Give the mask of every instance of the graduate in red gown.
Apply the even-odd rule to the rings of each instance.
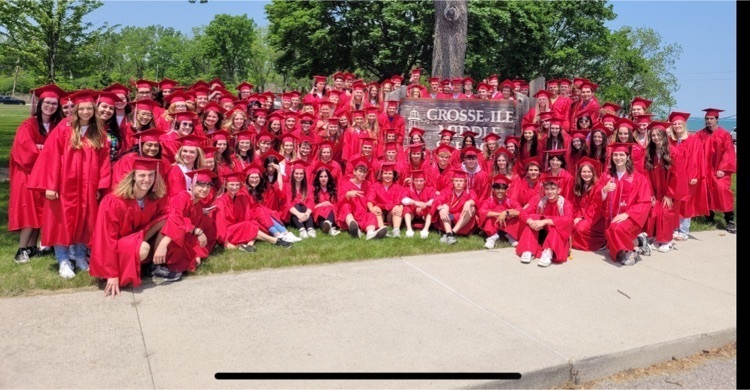
[[[282,210],[286,215],[284,219],[291,222],[299,231],[299,237],[303,239],[312,238],[316,238],[316,233],[314,227],[315,221],[313,217],[314,205],[312,183],[309,172],[309,164],[305,161],[299,160],[295,160],[290,163],[291,167],[289,181],[285,184],[286,194],[285,196],[286,204]]]
[[[397,113],[398,109],[398,101],[388,101],[386,104],[386,112],[379,115],[378,118],[379,129],[385,129],[390,128],[396,130],[397,138],[397,142],[402,143],[406,131],[404,118]]]
[[[327,140],[321,142],[317,145],[318,155],[317,153],[316,165],[321,164],[328,164],[331,168],[331,173],[335,182],[338,183],[342,180],[343,174],[340,163],[334,157],[336,153],[336,144]]]
[[[414,236],[414,226],[417,222],[423,226],[420,232],[420,238],[424,239],[429,237],[429,228],[432,222],[431,206],[436,196],[435,188],[427,184],[425,171],[417,170],[408,172],[411,185],[404,188],[403,196],[400,203],[404,206],[403,212],[406,229],[405,237],[410,238]]]
[[[83,90],[71,96],[75,106],[69,120],[61,122],[50,134],[46,140],[29,179],[28,188],[44,192],[46,199],[43,211],[41,233],[42,245],[49,246],[54,245],[56,257],[60,266],[59,273],[64,278],[73,278],[75,274],[70,260],[74,260],[78,268],[84,271],[88,271],[87,251],[86,246],[94,229],[98,207],[98,200],[102,192],[110,188],[111,168],[107,139],[101,121],[96,118],[94,104],[95,92]]]
[[[556,149],[558,150],[545,151],[543,154],[546,160],[548,161],[546,169],[542,175],[542,179],[549,177],[557,177],[561,178],[558,182],[559,190],[559,194],[566,199],[571,200],[573,199],[574,176],[567,170],[571,168],[567,164],[565,156],[569,152],[565,149]]]
[[[151,261],[157,245],[163,240],[161,231],[165,224],[180,221],[170,221],[169,206],[163,179],[156,173],[161,160],[138,157],[132,162],[131,169],[112,191],[104,197],[100,205],[91,241],[90,276],[106,279],[104,295],[118,296],[121,288],[132,284],[135,288],[141,285],[141,266]]]
[[[140,157],[153,158],[161,161],[157,170],[162,179],[165,179],[170,166],[167,160],[162,156],[159,138],[163,133],[158,129],[148,129],[135,134],[136,144],[133,151],[126,153],[112,163],[111,189],[113,190],[119,183],[121,179],[131,172],[134,160]]]
[[[562,119],[554,117],[550,119],[549,129],[547,133],[543,134],[538,144],[540,155],[543,151],[562,150],[566,150],[564,157],[566,162],[570,162],[570,148],[571,136],[562,131]],[[547,164],[547,156],[542,156],[545,158],[542,162],[545,167]]]
[[[532,157],[537,156],[539,151],[537,134],[536,132],[539,126],[536,124],[527,123],[522,126],[522,134],[519,145],[517,161],[524,161]],[[516,164],[516,172],[519,176],[523,176],[525,172],[523,171],[524,167],[522,164]]]
[[[519,204],[523,207],[536,195],[542,192],[540,181],[541,173],[541,165],[539,157],[533,157],[521,162],[525,173],[523,176],[518,176],[513,182],[510,187],[510,192],[508,196]]]
[[[38,253],[37,242],[42,222],[42,217],[44,202],[44,194],[39,191],[33,191],[27,187],[30,175],[43,148],[44,144],[50,133],[63,119],[61,99],[68,94],[53,83],[31,91],[36,98],[35,114],[21,123],[16,132],[10,152],[9,167],[10,191],[8,209],[8,231],[20,231],[19,247],[14,259],[19,264],[27,262]]]
[[[191,185],[190,177],[188,176],[188,172],[198,169],[204,168],[204,156],[201,147],[207,139],[193,135],[182,136],[177,140],[180,146],[176,152],[175,162],[169,169],[166,175],[167,193],[169,197],[175,196],[181,192],[189,189]]]
[[[336,167],[340,167],[338,163],[334,163],[335,165],[319,162],[315,168],[314,173],[312,187],[312,196],[314,204],[313,209],[313,219],[318,225],[324,233],[333,236],[340,234],[340,232],[336,226],[337,205],[338,201],[337,182],[336,176],[333,173]]]
[[[162,146],[162,156],[167,159],[170,163],[174,163],[176,154],[180,146],[178,138],[193,134],[194,129],[197,122],[197,118],[194,113],[187,111],[176,114],[171,129],[160,137],[160,142]]]
[[[241,172],[244,170],[256,160],[256,153],[253,147],[253,141],[256,136],[252,131],[244,131],[235,134],[235,142],[234,153],[232,154],[233,168],[234,172]],[[256,137],[263,137],[268,143],[272,137],[269,133],[263,132]]]
[[[377,173],[377,181],[370,186],[366,194],[368,210],[374,214],[377,219],[378,227],[383,226],[387,223],[392,225],[391,237],[400,238],[400,229],[403,218],[403,206],[401,203],[404,193],[404,189],[398,182],[398,174],[395,162],[386,162],[381,165]]]
[[[267,207],[266,202],[266,197],[275,197],[279,191],[283,193],[283,179],[280,187],[268,184],[265,173],[266,169],[257,162],[248,166],[243,173],[246,177],[245,182],[246,186],[244,190],[248,195],[251,219],[257,221],[262,231],[267,233],[271,236],[291,243],[301,241],[301,238],[295,236],[285,228],[281,222],[281,218],[278,212]]]
[[[708,201],[711,212],[709,218],[711,222],[716,211],[723,212],[726,223],[726,230],[730,233],[736,233],[736,227],[734,219],[734,195],[731,189],[731,175],[736,172],[736,156],[733,142],[729,132],[718,125],[719,115],[723,110],[713,108],[703,109],[706,113],[704,117],[706,126],[694,135],[702,142],[706,159],[705,174],[708,190]]]
[[[130,117],[122,123],[123,133],[127,135],[123,140],[123,147],[126,153],[132,150],[137,142],[137,134],[143,131],[154,129],[158,130],[160,134],[164,134],[160,130],[156,128],[154,118],[154,110],[158,107],[158,103],[150,99],[145,99],[127,103],[132,107],[133,112]]]
[[[483,164],[480,164],[479,159],[481,152],[478,148],[472,147],[467,147],[462,150],[463,162],[461,165],[461,169],[467,173],[467,178],[466,189],[471,191],[477,196],[477,203],[489,196],[490,188],[490,180],[488,172],[483,168]]]
[[[636,171],[630,158],[630,152],[633,144],[614,143],[609,145],[611,158],[609,168],[602,178],[603,210],[605,225],[605,231],[606,245],[613,261],[626,265],[634,265],[639,258],[634,241],[638,237],[639,250],[646,254],[650,254],[648,242],[639,236],[647,220],[651,207],[651,188],[647,178]]]
[[[562,128],[564,132],[569,133],[570,131],[570,110],[573,102],[567,97],[559,94],[559,80],[549,80],[547,83],[547,89],[550,93],[549,100],[549,104],[556,117],[563,118]]]
[[[513,247],[517,246],[521,225],[518,217],[521,211],[521,205],[511,199],[507,196],[508,189],[512,182],[508,177],[502,174],[499,174],[493,177],[490,196],[481,203],[478,212],[478,223],[482,230],[486,233],[487,237],[485,244],[486,249],[493,249],[497,240],[503,238]]]
[[[578,118],[585,115],[590,117],[592,123],[598,123],[600,115],[600,107],[598,102],[594,95],[594,93],[598,87],[598,85],[588,80],[584,80],[580,87],[581,94],[580,99],[573,104],[570,111],[571,115],[570,120],[571,126],[571,130],[578,130],[577,122],[572,119]]]
[[[432,175],[435,180],[431,183],[428,181],[425,185],[434,187],[436,191],[436,195],[447,189],[452,188],[452,184],[453,170],[460,167],[460,160],[456,160],[455,166],[453,163],[454,152],[456,149],[446,144],[440,144],[433,152],[433,156],[435,156],[435,160],[432,167]],[[429,173],[425,176],[429,181]]]
[[[602,169],[598,161],[585,157],[580,159],[576,165],[576,172],[573,190],[574,217],[573,222],[572,246],[576,249],[586,251],[596,251],[602,249],[605,244],[605,222],[603,216],[603,200],[601,190],[604,183],[599,176]]]
[[[458,169],[453,169],[453,184],[452,188],[444,190],[434,200],[431,211],[435,220],[434,225],[439,230],[445,232],[440,241],[449,245],[455,244],[457,241],[455,235],[468,235],[472,233],[477,226],[476,215],[478,199],[474,191],[467,189],[468,174],[464,170]]]
[[[668,252],[672,246],[671,242],[674,230],[679,227],[679,212],[680,204],[688,194],[685,165],[680,161],[682,157],[675,147],[670,146],[667,138],[666,129],[671,124],[667,122],[652,122],[649,126],[649,130],[651,142],[647,146],[644,166],[646,175],[650,182],[652,190],[652,209],[646,224],[645,230],[649,238],[653,237],[655,245],[659,252]]]
[[[388,232],[387,226],[378,226],[378,222],[376,216],[368,209],[367,200],[367,194],[372,183],[367,180],[370,167],[370,162],[363,156],[351,161],[347,164],[352,166],[353,172],[349,178],[340,183],[337,191],[339,196],[337,223],[342,229],[347,229],[352,238],[359,238],[361,234],[361,227],[364,226],[367,240],[378,238],[384,238]]]
[[[257,251],[254,245],[256,238],[266,242],[285,247],[292,247],[291,243],[272,237],[260,230],[258,222],[252,218],[249,198],[246,192],[242,190],[242,185],[245,175],[241,172],[232,172],[222,177],[226,191],[216,199],[216,212],[215,217],[217,232],[217,242],[223,245],[225,249],[231,250],[238,249],[245,252],[253,253]]]
[[[682,241],[688,239],[691,217],[709,215],[708,196],[704,166],[706,162],[703,147],[700,141],[695,135],[688,132],[686,121],[690,114],[681,112],[672,112],[669,116],[669,122],[671,122],[672,134],[670,138],[670,144],[678,150],[681,156],[679,163],[686,168],[686,179],[688,183],[688,195],[684,201],[680,203],[680,225],[673,235],[674,240]]]
[[[536,195],[521,211],[519,218],[522,224],[521,232],[516,252],[521,258],[521,262],[528,263],[534,258],[539,258],[538,263],[539,267],[548,267],[552,262],[559,263],[566,262],[570,251],[570,239],[573,229],[573,203],[559,194],[559,188],[560,177],[548,177],[543,180],[543,194]]]
[[[216,149],[216,160],[215,162],[220,176],[224,176],[235,171],[234,166],[234,161],[232,158],[233,153],[230,144],[230,134],[224,130],[218,130],[210,134],[211,143]]]
[[[216,224],[209,216],[205,215],[201,201],[208,196],[216,175],[206,168],[188,172],[191,182],[190,190],[184,190],[169,200],[170,212],[173,218],[181,222],[176,224],[166,224],[162,231],[167,247],[166,254],[158,245],[154,257],[155,269],[152,270],[152,276],[170,281],[179,280],[182,274],[187,271],[192,272],[208,257],[216,242]]]

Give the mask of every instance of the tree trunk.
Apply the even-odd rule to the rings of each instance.
[[[441,78],[460,77],[464,76],[465,55],[467,42],[467,29],[468,19],[467,0],[435,0],[435,23],[434,44],[432,68],[432,76]]]

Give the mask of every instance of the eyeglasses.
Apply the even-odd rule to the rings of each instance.
[[[313,122],[311,121],[302,121],[299,123],[304,124],[310,124],[310,126]]]

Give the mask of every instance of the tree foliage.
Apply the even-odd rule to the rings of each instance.
[[[59,74],[75,77],[83,74],[89,69],[82,64],[89,63],[80,49],[94,41],[111,29],[106,23],[102,27],[92,28],[92,23],[82,21],[85,16],[102,5],[102,1],[94,0],[2,0],[0,4],[0,33],[5,39],[0,48],[6,61],[15,59],[21,64],[38,72],[48,82],[55,82]]]
[[[201,41],[204,51],[212,66],[212,71],[226,82],[236,82],[247,77],[250,59],[253,55],[252,49],[256,38],[256,31],[257,27],[254,21],[245,14],[236,16],[225,14],[217,14],[204,30],[204,35]]]

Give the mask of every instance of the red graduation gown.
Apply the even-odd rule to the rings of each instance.
[[[508,196],[523,207],[535,196],[540,194],[541,190],[541,178],[536,181],[532,186],[526,177],[519,176],[510,184]]]
[[[216,226],[213,220],[203,213],[201,202],[194,203],[190,192],[182,191],[174,197],[170,197],[169,202],[170,212],[175,223],[166,224],[161,232],[172,240],[168,247],[166,258],[166,263],[169,269],[177,272],[194,271],[196,265],[195,260],[196,256],[204,259],[208,257],[216,241]],[[191,233],[196,227],[201,228],[207,237],[207,246],[200,248],[198,238]]]
[[[250,212],[251,210],[247,193],[239,192],[235,197],[231,197],[228,193],[224,193],[216,199],[216,212],[215,217],[217,232],[217,241],[224,245],[229,244],[236,245],[245,244],[255,239],[259,229],[259,224],[254,220],[250,220]]]
[[[403,143],[403,139],[405,134],[405,122],[402,116],[395,114],[392,118],[388,117],[387,113],[381,113],[378,117],[378,123],[381,130],[381,136],[384,137],[386,129],[392,128],[396,130],[397,142]],[[384,142],[383,139],[379,141]]]
[[[706,161],[703,146],[698,138],[694,134],[689,134],[687,139],[680,142],[670,140],[672,146],[676,147],[682,157],[678,163],[686,167],[686,172],[685,179],[688,183],[688,196],[680,204],[680,217],[685,218],[689,218],[709,215],[708,195],[707,182],[705,168]],[[698,180],[696,184],[689,184],[692,179]]]
[[[188,190],[187,183],[187,179],[181,168],[178,164],[174,164],[170,166],[166,176],[167,195],[171,197],[175,196],[181,192]]]
[[[297,192],[294,197],[292,195],[293,177],[289,177],[291,178],[284,184],[285,195],[285,204],[280,211],[281,214],[285,223],[289,222],[292,214],[290,210],[298,204],[302,204],[308,209],[312,210],[314,206],[313,195],[313,188],[311,184],[307,184],[307,192],[304,200],[301,192]]]
[[[656,199],[646,224],[645,230],[650,237],[655,237],[657,243],[671,243],[673,231],[679,226],[679,212],[680,204],[687,195],[687,182],[685,178],[685,167],[676,148],[669,146],[672,163],[670,169],[664,167],[661,160],[654,161],[654,169],[645,171],[651,185],[652,194]],[[674,203],[671,208],[664,207],[662,202],[664,197],[670,197]]]
[[[97,191],[109,189],[110,185],[111,168],[108,141],[100,149],[93,149],[85,139],[80,149],[72,149],[70,145],[72,130],[68,122],[63,120],[49,135],[32,171],[28,187],[39,191],[50,190],[58,192],[58,199],[45,201],[43,213],[41,234],[42,244],[46,246],[59,245],[67,246],[79,243],[88,244],[95,225],[98,208]]]
[[[449,212],[454,218],[454,223],[459,219],[466,201],[473,200],[478,209],[479,203],[476,195],[473,190],[464,189],[461,194],[456,194],[454,190],[451,188],[443,191],[433,202],[431,212],[433,216],[433,226],[440,231],[445,231],[437,209],[444,204],[448,204],[449,208]],[[458,231],[453,232],[458,235],[470,235],[477,225],[476,216]]]
[[[133,170],[133,163],[135,159],[140,157],[137,152],[131,152],[124,155],[112,164],[112,172],[111,189],[113,190],[125,176]],[[158,168],[162,179],[166,180],[166,176],[170,166],[166,159],[162,158]]]
[[[404,193],[402,198],[407,197],[413,200],[426,203],[436,198],[436,193],[435,188],[426,184],[422,191],[417,191],[416,189],[408,187],[404,189]],[[416,219],[423,219],[432,212],[430,207],[417,211],[416,205],[409,205],[404,207],[404,215],[411,214]]]
[[[180,143],[176,140],[179,138],[178,132],[172,131],[161,136],[160,135],[159,141],[161,145],[162,149],[162,157],[166,159],[170,164],[174,164],[176,154],[180,147]]]
[[[551,249],[554,254],[553,262],[559,263],[566,262],[570,249],[570,239],[573,229],[573,203],[561,197],[557,197],[562,200],[562,205],[548,201],[541,195],[536,195],[522,211],[519,217],[522,225],[519,241],[516,252],[519,256],[524,252],[531,252],[534,257],[540,257],[542,252],[546,249]],[[542,228],[548,232],[543,244],[539,244],[539,232],[529,228],[526,222],[530,218],[535,220],[544,219],[551,219],[555,224]]]
[[[366,195],[367,199],[367,202],[379,207],[385,212],[389,212],[394,206],[401,205],[401,201],[404,195],[404,189],[399,183],[392,183],[387,189],[382,182],[377,182],[370,186]]]
[[[703,146],[705,159],[706,163],[704,164],[706,181],[708,189],[708,197],[709,209],[713,211],[727,212],[734,210],[734,195],[731,189],[731,175],[736,172],[736,156],[733,142],[730,133],[720,127],[709,134],[705,128],[697,132],[695,135],[701,142]],[[716,172],[720,170],[725,171],[725,176],[721,178],[716,177]]]
[[[559,96],[553,100],[551,97],[550,100],[550,105],[554,113],[555,111],[555,116],[564,120],[562,126],[563,131],[568,132],[570,131],[570,111],[572,103],[569,97]]]
[[[580,196],[573,196],[574,210],[574,219],[581,218],[575,225],[572,236],[573,240],[572,244],[575,249],[586,251],[597,251],[605,245],[605,222],[603,218],[602,205],[603,201],[601,193],[602,186],[605,182],[599,180],[594,186]]]
[[[489,236],[491,236],[501,231],[508,234],[515,239],[518,239],[521,225],[519,217],[513,217],[505,219],[505,225],[501,225],[497,222],[496,218],[487,216],[489,212],[502,212],[506,210],[520,210],[522,206],[507,196],[500,202],[495,196],[491,196],[482,202],[478,210],[478,223],[482,230]]]
[[[336,221],[341,229],[348,229],[345,219],[348,214],[352,215],[362,230],[369,226],[377,226],[377,220],[375,215],[368,210],[367,205],[367,195],[372,184],[368,180],[363,181],[359,187],[349,179],[342,182],[337,191],[339,201],[337,207],[339,211]],[[350,198],[346,198],[346,193],[351,190],[362,191],[362,196],[358,196]]]
[[[618,252],[622,250],[633,251],[634,247],[633,241],[641,231],[647,220],[651,207],[651,188],[647,178],[635,171],[631,174],[626,173],[618,180],[617,175],[611,176],[607,173],[601,178],[602,185],[606,185],[610,180],[614,180],[616,184],[616,189],[608,193],[602,204],[605,223],[605,236],[612,261],[614,261]],[[612,224],[612,219],[622,213],[628,213],[628,218],[624,221]]]
[[[332,199],[331,194],[326,191],[325,189],[321,189],[318,195],[318,202],[314,204],[312,216],[316,222],[320,218],[328,218],[329,214],[332,212],[334,216],[334,221],[336,220],[337,210],[336,205],[337,201]],[[331,205],[321,206],[317,206],[327,201],[331,203]],[[310,192],[310,197],[315,201],[313,192]]]
[[[30,190],[27,185],[31,173],[40,154],[37,144],[43,145],[48,136],[42,136],[39,132],[36,117],[30,117],[21,123],[18,128],[10,151],[9,168],[10,190],[8,208],[8,231],[14,231],[26,228],[40,228],[42,224],[42,216],[45,199],[43,192]]]
[[[156,223],[163,219],[169,218],[168,197],[163,197],[155,200],[145,197],[143,210],[135,199],[123,199],[111,193],[104,197],[100,205],[95,227],[91,240],[90,275],[101,278],[119,278],[119,286],[124,287],[132,283],[134,288],[141,285],[141,275],[140,247],[144,240],[146,232]]]

